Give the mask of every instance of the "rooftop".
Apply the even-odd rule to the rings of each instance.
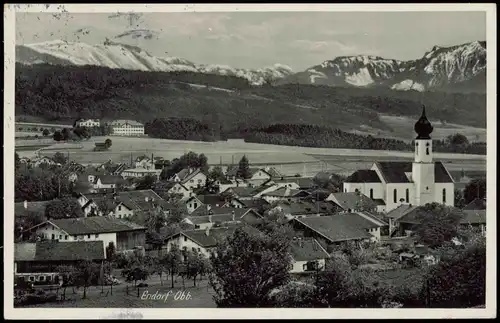
[[[359,240],[368,239],[372,237],[365,229],[373,225],[371,222],[356,214],[349,214],[345,215],[321,216],[314,217],[298,218],[291,220],[302,224],[318,233],[325,238],[332,242],[338,242],[352,240]]]
[[[308,261],[320,259],[325,259],[330,257],[326,250],[314,239],[302,239],[301,241],[293,240],[290,245],[290,249],[292,256],[295,261]]]
[[[71,235],[93,234],[123,232],[141,230],[145,230],[145,227],[123,220],[105,216],[94,216],[96,217],[74,218],[48,220],[44,223],[50,223]]]
[[[406,174],[412,172],[412,162],[376,162],[376,164],[386,182],[391,183],[411,183]],[[435,183],[453,183],[453,180],[450,176],[448,172],[442,162],[435,162]]]
[[[67,261],[90,260],[100,260],[105,259],[104,244],[100,241],[79,241],[69,242],[47,241],[42,241],[34,243],[16,243],[15,246],[14,257],[15,261]]]

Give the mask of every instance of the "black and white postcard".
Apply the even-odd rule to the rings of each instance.
[[[283,318],[493,318],[496,314],[496,16],[495,4],[398,4],[42,4],[4,5],[4,307],[7,318],[72,319]]]

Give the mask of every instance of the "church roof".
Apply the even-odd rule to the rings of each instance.
[[[411,183],[406,174],[407,173],[412,173],[412,162],[377,162],[377,166],[386,182],[391,183]],[[450,176],[448,172],[442,162],[435,162],[435,183],[453,183],[453,180]]]
[[[415,124],[414,129],[417,134],[417,138],[415,139],[431,139],[430,135],[433,131],[433,127],[429,121],[426,116],[425,110],[425,106],[424,105],[422,112],[422,114],[418,121]]]
[[[372,170],[358,170],[352,174],[347,178],[345,182],[350,183],[381,183],[381,181],[376,171]]]

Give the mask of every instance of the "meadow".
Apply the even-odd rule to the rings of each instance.
[[[49,147],[42,148],[39,152],[41,156],[53,156],[57,151],[69,156],[70,160],[84,164],[98,164],[108,161],[129,163],[138,156],[144,155],[163,158],[171,160],[191,151],[206,155],[210,165],[226,165],[237,164],[243,155],[247,156],[251,164],[255,166],[269,165],[274,167],[285,175],[291,175],[312,176],[320,171],[329,171],[343,174],[347,174],[358,169],[368,168],[375,161],[387,161],[402,160],[411,161],[414,153],[395,151],[323,148],[315,148],[247,143],[242,140],[232,140],[217,142],[202,142],[147,138],[109,136],[113,144],[107,152],[96,152],[92,151],[96,142],[103,142],[107,137],[93,137],[89,140],[75,144],[61,143],[55,144]],[[486,170],[486,156],[443,153],[435,153],[435,159],[443,161],[450,170]],[[20,156],[33,156],[35,151],[19,151]]]

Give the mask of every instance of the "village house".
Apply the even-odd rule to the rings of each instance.
[[[433,129],[425,114],[425,108],[423,108],[422,115],[415,125],[415,130],[417,134],[415,141],[414,162],[375,162],[369,170],[356,171],[344,184],[344,192],[353,192],[357,190],[372,199],[381,199],[386,203],[386,213],[402,204],[423,205],[434,202],[454,206],[454,180],[442,162],[433,162],[432,140],[430,136]]]
[[[178,195],[183,200],[185,200],[193,196],[193,192],[179,182],[168,182],[162,186],[161,191],[167,193],[165,194]]]
[[[100,216],[112,216],[119,219],[125,219],[133,216],[138,212],[162,211],[167,214],[171,206],[162,198],[152,190],[135,190],[133,191],[126,191],[107,194],[86,194],[88,195],[81,194],[78,198],[78,202],[82,208],[83,211],[86,217],[92,212],[96,213]]]
[[[240,223],[255,224],[259,223],[262,217],[259,213],[252,209],[238,209],[223,207],[217,207],[211,208],[209,204],[205,208],[199,208],[187,217],[183,222],[193,225],[195,229],[206,229],[204,228],[220,225],[224,225],[234,223]]]
[[[183,203],[186,207],[188,214],[190,214],[192,213],[199,208],[203,206],[203,202],[198,199],[197,196],[191,196],[191,197],[183,201]]]
[[[122,171],[126,169],[127,167],[128,166],[124,163],[113,163],[112,161],[108,161],[108,162],[102,164],[97,167],[97,170],[100,171],[104,172],[106,174],[118,176],[120,176]]]
[[[203,204],[207,206],[207,205],[213,208],[216,207],[216,208],[225,207],[230,207],[230,201],[226,200],[224,197],[217,194],[205,194],[203,195],[198,195],[197,197]]]
[[[113,131],[113,135],[124,136],[143,136],[144,134],[144,125],[136,121],[132,120],[115,120],[109,125],[112,127]]]
[[[250,226],[235,225],[213,228],[208,227],[203,230],[188,230],[179,232],[169,237],[164,240],[164,248],[168,253],[175,244],[180,250],[191,251],[197,251],[207,258],[210,257],[211,252],[216,246],[218,242],[233,234],[237,228],[241,228],[250,232],[261,234],[258,230]]]
[[[57,164],[53,159],[47,156],[42,156],[44,157],[35,158],[30,161],[30,165],[33,167],[52,166]]]
[[[282,187],[278,189],[270,192],[262,194],[261,197],[269,203],[286,200],[290,202],[296,202],[304,198],[309,196],[308,192],[301,190],[294,189],[287,187]]]
[[[143,156],[140,156],[135,159],[135,168],[138,169],[142,168],[143,169],[155,169],[154,167],[153,160],[147,156]]]
[[[214,185],[218,187],[218,193],[223,192],[231,188],[236,187],[247,187],[248,183],[240,179],[230,180],[226,178],[221,178],[223,179],[216,180],[214,184]]]
[[[199,168],[194,169],[189,167],[182,170],[176,174],[174,174],[170,180],[174,182],[178,182],[180,183],[190,190],[195,190],[193,189],[205,187],[207,179],[207,176],[203,173],[201,169]]]
[[[155,178],[155,180],[159,180],[160,174],[161,174],[161,170],[154,169],[136,168],[132,168],[134,169],[126,169],[121,172],[121,176],[125,179],[136,178],[142,178],[147,176],[151,176]]]
[[[351,214],[341,214],[330,216],[315,216],[300,218],[294,218],[289,222],[295,230],[297,237],[315,238],[330,254],[332,246],[348,241],[361,242],[377,241],[377,238],[374,234],[380,226],[372,222],[357,214],[353,213]]]
[[[282,187],[288,187],[292,189],[299,190],[310,190],[316,188],[317,188],[317,186],[314,182],[313,178],[307,177],[282,177],[278,179],[273,179],[269,182]]]
[[[484,198],[476,198],[470,202],[462,209],[464,210],[486,210],[486,199]]]
[[[62,278],[56,268],[64,265],[69,266],[77,266],[80,261],[88,261],[101,262],[106,258],[104,244],[100,241],[75,241],[70,243],[66,243],[52,240],[46,241],[39,241],[35,243],[14,243],[14,275],[17,281],[20,279],[38,285],[51,285],[62,284]]]
[[[272,175],[267,172],[264,168],[251,168],[249,169],[250,177],[244,180],[254,186],[259,186],[271,180],[272,176]],[[227,171],[226,176],[229,180],[235,180],[239,178],[238,173],[238,169],[237,167],[233,167]]]
[[[376,202],[371,199],[358,191],[354,192],[349,192],[345,193],[343,192],[335,193],[331,193],[326,199],[326,201],[330,201],[334,203],[339,206],[342,210],[344,212],[369,211],[367,212],[380,212],[384,209],[378,206]]]
[[[417,212],[418,206],[413,205],[409,205],[401,205],[393,210],[386,214],[386,217],[389,221],[389,234],[391,237],[406,236],[410,236],[415,226],[421,222],[417,218]]]
[[[123,182],[122,178],[120,176],[108,175],[98,175],[92,178],[95,180],[92,182],[94,190],[95,189],[114,189]]]
[[[329,254],[316,239],[298,237],[300,238],[294,238],[290,244],[290,248],[292,259],[290,273],[296,273],[313,272],[318,270],[321,271],[325,269],[326,261],[330,256]]]
[[[487,215],[486,213],[486,209],[482,209],[484,210],[463,210],[464,217],[460,220],[460,225],[465,228],[469,227],[477,230],[482,233],[481,234],[485,235],[486,233],[486,219]]]
[[[280,202],[274,206],[274,209],[281,211],[285,217],[290,220],[294,218],[299,218],[311,216],[329,215],[338,213],[339,209],[337,205],[331,202],[327,201],[322,201],[317,200],[313,201],[308,201],[290,202],[286,201]]]
[[[273,185],[263,186],[265,185],[257,187],[236,187],[230,188],[223,192],[223,193],[231,195],[237,198],[242,201],[254,199],[260,199],[263,194],[276,190],[276,187]]]
[[[44,222],[26,230],[29,234],[41,237],[45,240],[56,240],[60,242],[70,243],[76,241],[101,241],[104,248],[108,247],[111,242],[114,244],[117,252],[132,250],[137,247],[145,246],[145,234],[146,228],[137,224],[114,218],[105,216],[101,217],[96,217],[53,219]]]
[[[98,119],[80,119],[76,121],[75,120],[74,126],[77,127],[88,127],[86,128],[99,127],[100,125],[100,120]]]

